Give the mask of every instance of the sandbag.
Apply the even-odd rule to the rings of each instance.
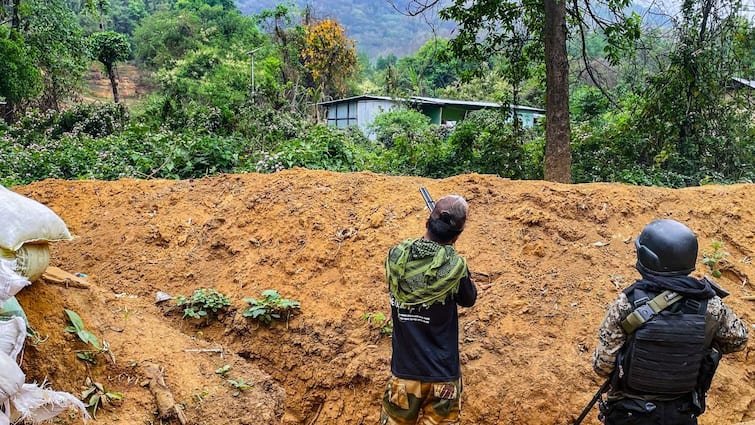
[[[78,411],[85,420],[91,418],[83,402],[70,393],[49,390],[43,386],[24,383],[25,375],[13,359],[5,353],[0,352],[0,405],[4,406],[0,416],[0,425],[7,418],[13,417],[15,421],[24,421],[34,424],[38,424],[51,419],[69,409]]]
[[[16,361],[7,354],[0,352],[0,403],[4,404],[9,401],[11,397],[20,391],[24,383],[25,375],[17,364]],[[9,411],[5,413],[9,416]]]
[[[50,257],[49,246],[48,242],[38,242],[36,243],[26,243],[14,252],[4,249],[0,249],[0,256],[9,259],[15,259],[17,263],[15,269],[16,272],[31,282],[35,281],[41,277],[44,273],[49,264]]]
[[[16,272],[17,264],[17,260],[0,257],[0,303],[3,303],[10,298],[14,296],[24,287],[31,284],[27,279]]]
[[[4,223],[0,229],[0,247],[12,251],[17,251],[23,244],[31,242],[68,240],[72,239],[69,230],[61,218],[45,205],[0,186],[0,223]]]
[[[8,355],[14,360],[18,361],[18,356],[22,350],[26,336],[26,324],[23,318],[19,317],[15,317],[5,321],[0,321],[0,352]]]

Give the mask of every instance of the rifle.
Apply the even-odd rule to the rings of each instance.
[[[703,281],[707,282],[709,284],[716,294],[718,296],[722,299],[726,297],[731,294],[725,289],[712,279],[708,278],[708,276],[704,276],[702,280]]]
[[[574,423],[574,425],[579,425],[584,419],[590,411],[594,405],[601,397],[603,393],[607,392],[611,381],[610,376],[603,384],[596,393],[591,400],[584,409],[581,414]]]
[[[419,190],[427,206],[431,213],[433,211],[435,204],[432,198],[426,188],[422,187],[421,186]]]

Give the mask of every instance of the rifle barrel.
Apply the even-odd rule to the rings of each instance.
[[[607,391],[610,385],[611,380],[612,379],[608,378],[599,389],[588,404],[584,409],[581,414],[578,418],[573,425],[579,425],[584,419],[593,407],[599,398],[600,399],[602,394]]]
[[[422,187],[421,186],[419,190],[429,210],[432,212],[435,204],[432,198],[426,188]]]

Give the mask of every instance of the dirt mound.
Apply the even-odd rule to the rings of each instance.
[[[122,405],[97,413],[97,424],[156,423],[154,398],[144,384],[146,364],[162,365],[167,384],[191,424],[376,424],[379,401],[389,370],[390,340],[363,320],[366,313],[390,313],[382,266],[388,248],[405,237],[421,236],[427,212],[417,189],[425,185],[434,196],[458,192],[470,201],[470,217],[457,249],[467,257],[477,283],[490,284],[472,309],[463,309],[460,316],[462,363],[465,383],[463,424],[520,424],[547,425],[572,423],[602,382],[591,370],[590,357],[607,304],[635,279],[633,237],[652,219],[670,217],[683,221],[699,234],[701,251],[710,252],[713,240],[723,241],[729,254],[720,283],[732,293],[727,302],[749,323],[755,322],[755,302],[743,298],[754,295],[755,185],[711,186],[678,190],[606,184],[563,185],[537,181],[516,181],[474,174],[440,180],[361,173],[344,174],[296,169],[274,174],[229,175],[186,181],[45,181],[12,189],[48,205],[67,223],[76,240],[53,244],[52,265],[88,275],[89,290],[37,282],[17,295],[32,324],[48,341],[26,347],[23,366],[30,379],[49,381],[55,389],[78,393],[88,372],[109,389],[124,394]],[[714,382],[702,424],[719,425],[755,420],[755,343],[751,342],[745,351],[725,357]],[[185,296],[202,287],[213,288],[231,297],[232,311],[207,325],[186,321],[171,303],[155,304],[156,291]],[[243,297],[259,298],[264,289],[277,289],[282,297],[301,301],[301,313],[269,328],[242,317]],[[89,366],[74,355],[84,347],[65,331],[64,307],[78,312],[90,330],[108,342],[116,360]],[[231,366],[228,378],[247,382],[252,388],[239,392],[215,371],[226,364]],[[594,410],[584,423],[597,424]],[[707,269],[699,262],[697,276]]]

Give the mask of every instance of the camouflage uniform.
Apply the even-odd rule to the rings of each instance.
[[[398,378],[394,376],[389,380],[383,397],[380,425],[438,425],[442,424],[455,425],[460,423],[461,385],[461,380],[443,383],[418,381]],[[421,412],[421,419],[417,420]]]
[[[635,309],[623,292],[609,308],[598,333],[598,343],[593,355],[593,365],[595,372],[601,376],[608,377],[614,369],[617,355],[628,337],[620,323]],[[706,322],[712,322],[716,330],[713,341],[723,354],[734,352],[741,350],[746,346],[748,339],[748,332],[746,324],[716,295],[708,303],[706,317]]]
[[[637,394],[623,386],[620,380],[612,382],[606,402],[601,402],[599,418],[607,425],[648,425],[652,424],[697,425],[697,418],[705,409],[705,387],[684,395]],[[618,355],[629,338],[620,323],[635,310],[626,293],[622,293],[610,307],[598,333],[598,344],[593,355],[593,367],[599,375],[607,377],[614,371]],[[708,300],[705,313],[705,326],[712,336],[712,343],[721,354],[742,350],[748,342],[748,332],[746,324],[736,316],[734,312],[722,302],[721,297],[715,296]],[[660,377],[666,370],[658,370]],[[618,383],[618,388],[614,388],[614,383]]]

